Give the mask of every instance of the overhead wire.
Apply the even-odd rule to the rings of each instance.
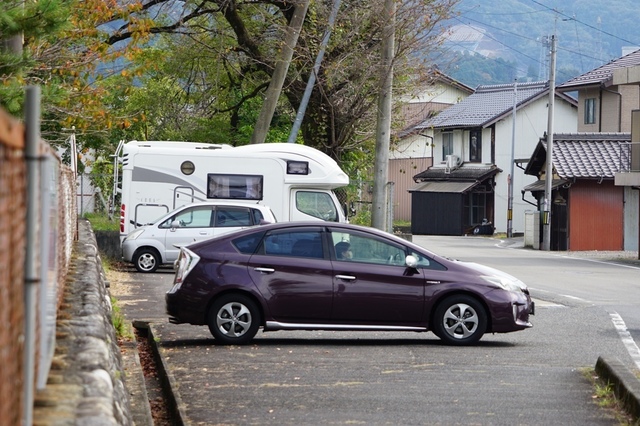
[[[613,34],[602,30],[602,29],[598,28],[574,18],[569,16],[554,8],[552,8],[541,3],[536,0],[529,0],[534,3],[544,8],[568,19],[572,19],[581,24],[589,28],[624,42],[629,44],[636,45],[640,45],[638,43],[624,39]]]
[[[597,31],[627,43],[636,45],[638,44],[616,36],[612,34],[585,23],[576,18],[565,14],[555,9],[549,7],[535,0],[530,0],[534,3],[546,9],[547,10],[535,10],[523,12],[511,13],[472,12],[472,8],[465,11],[485,15],[518,15],[544,13],[552,12],[566,18],[566,20],[574,20],[577,41],[580,48],[577,24],[579,23]],[[471,21],[488,28],[491,28],[506,34],[517,37],[540,44],[540,40],[510,31],[467,16],[462,14],[465,20]],[[558,45],[557,50],[573,54],[580,58],[581,70],[584,66],[582,59],[585,58],[599,62],[605,63],[602,58],[597,58],[584,53],[566,48]],[[541,64],[540,60],[532,57],[505,43],[487,34],[484,34],[489,38],[497,42],[506,48],[538,64]],[[463,24],[468,24],[458,17],[452,18]]]

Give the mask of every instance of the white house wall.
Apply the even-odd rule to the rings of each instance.
[[[439,82],[428,87],[420,93],[409,99],[406,99],[405,102],[412,103],[431,103],[429,102],[448,104],[456,104],[470,95],[468,93],[450,85]]]
[[[496,136],[495,163],[503,172],[496,175],[494,224],[497,232],[506,232],[508,225],[507,219],[509,190],[508,185],[508,177],[510,172],[512,135],[513,131],[511,115],[496,124]],[[517,110],[516,117],[514,159],[529,159],[533,152],[539,140],[547,130],[548,112],[548,96]],[[525,212],[536,208],[522,200],[522,189],[527,185],[536,181],[535,177],[525,175],[522,169],[514,165],[512,233],[524,233],[525,223]],[[566,101],[556,98],[554,106],[554,133],[573,133],[577,131],[577,110]],[[490,149],[484,140],[486,136],[483,132],[483,161],[490,165]],[[528,201],[536,202],[529,191],[524,196]]]
[[[432,138],[419,135],[410,135],[400,141],[394,149],[390,150],[389,159],[406,159],[417,158],[432,157]],[[433,132],[423,132],[428,135]],[[421,172],[419,171],[415,173]]]

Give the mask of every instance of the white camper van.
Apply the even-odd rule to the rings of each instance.
[[[199,201],[218,200],[231,200],[267,205],[272,209],[278,221],[317,220],[343,222],[347,220],[333,189],[348,185],[349,179],[333,159],[320,151],[304,145],[285,143],[252,144],[238,147],[190,142],[150,142],[132,141],[121,145],[121,155],[115,155],[122,162],[120,228],[121,240],[131,231],[150,222],[177,207]]]

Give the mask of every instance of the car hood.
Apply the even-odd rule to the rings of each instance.
[[[505,272],[495,268],[473,262],[462,261],[458,260],[453,260],[453,262],[463,266],[473,271],[481,274],[487,276],[493,276],[502,278],[507,279],[511,281],[520,287],[523,291],[528,290],[526,285],[522,281],[515,277]]]

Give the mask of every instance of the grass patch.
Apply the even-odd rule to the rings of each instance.
[[[110,219],[107,214],[101,213],[86,213],[82,216],[86,219],[90,221],[93,231],[119,231],[119,221]]]
[[[619,425],[624,426],[640,426],[640,419],[634,419],[624,408],[622,402],[618,400],[613,390],[613,386],[609,383],[605,381],[597,375],[594,368],[585,368],[582,372],[585,378],[587,378],[593,387],[593,391],[592,398],[595,403],[615,418]]]
[[[112,323],[115,329],[116,333],[116,337],[119,339],[126,339],[128,340],[133,338],[133,333],[130,327],[128,322],[117,304],[117,300],[111,295],[112,315]]]
[[[411,221],[405,220],[396,220],[392,223],[394,227],[409,228],[411,227]]]

